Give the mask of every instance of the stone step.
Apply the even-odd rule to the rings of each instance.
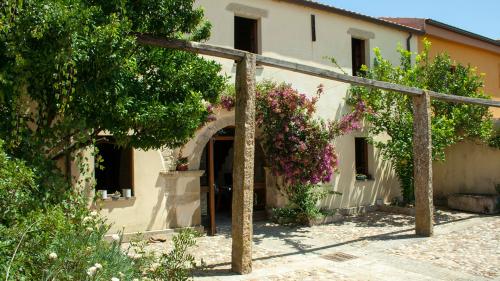
[[[500,213],[500,195],[478,194],[453,194],[448,197],[448,207],[453,209],[471,212],[475,213],[488,214],[495,214]]]

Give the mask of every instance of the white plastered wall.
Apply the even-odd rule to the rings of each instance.
[[[260,48],[262,55],[336,70],[328,58],[333,56],[345,72],[351,73],[351,37],[366,40],[367,60],[372,63],[374,47],[380,48],[383,56],[395,64],[399,63],[399,55],[396,50],[398,45],[405,46],[409,33],[391,28],[340,15],[270,0],[254,0],[250,1],[236,0],[197,0],[197,5],[204,8],[206,17],[213,25],[211,38],[208,43],[231,48],[234,43],[234,16],[242,16],[259,20]],[[370,146],[369,164],[374,180],[370,181],[356,181],[354,162],[354,137],[366,136],[362,131],[338,138],[335,143],[340,160],[339,172],[329,184],[325,184],[326,188],[342,192],[343,196],[330,196],[323,201],[322,206],[330,208],[343,208],[374,204],[377,199],[389,200],[393,197],[399,195],[399,184],[387,162],[382,161],[379,151]],[[349,85],[270,67],[257,67],[257,80],[270,79],[279,82],[289,83],[295,88],[311,96],[320,84],[324,85],[325,92],[318,103],[318,116],[325,119],[338,119],[351,109],[345,105],[344,99]],[[223,71],[234,79],[236,68],[233,61],[225,60],[216,60],[223,65]],[[311,41],[311,30],[310,17],[312,13],[316,16],[316,42]],[[417,50],[417,35],[410,40],[412,52]]]
[[[211,38],[207,43],[233,48],[234,20],[235,15],[258,19],[260,42],[259,47],[263,55],[331,69],[334,67],[326,57],[334,57],[347,73],[351,73],[351,36],[367,40],[368,59],[373,59],[373,47],[380,47],[383,55],[394,63],[399,63],[399,57],[396,50],[398,44],[405,46],[408,33],[406,32],[348,17],[272,0],[197,0],[196,5],[205,7],[205,16],[213,25]],[[102,212],[114,225],[110,232],[115,232],[125,226],[125,232],[150,231],[200,224],[199,189],[199,172],[187,173],[163,173],[173,168],[177,151],[166,149],[159,151],[134,151],[134,198],[129,200],[109,201],[104,202]],[[387,163],[382,161],[378,151],[372,148],[369,161],[374,181],[355,182],[354,155],[354,137],[363,135],[362,131],[338,138],[335,143],[340,159],[340,172],[325,188],[342,192],[343,196],[330,196],[321,203],[326,208],[342,208],[374,204],[376,199],[388,200],[399,194],[398,182]],[[314,93],[318,85],[323,84],[325,91],[318,104],[318,116],[327,119],[337,119],[350,110],[345,104],[344,99],[349,85],[268,67],[257,67],[257,80],[270,79],[279,82],[291,83],[294,88],[309,95]],[[194,137],[183,149],[183,154],[189,158],[189,170],[199,170],[199,161],[204,145],[213,134],[225,126],[234,124],[234,114],[224,111],[218,111],[218,120],[199,130]],[[231,77],[230,83],[234,82],[236,68],[233,61],[217,59],[223,65],[223,72]],[[311,42],[310,14],[316,15],[317,42]],[[413,52],[418,47],[415,35],[411,41]]]

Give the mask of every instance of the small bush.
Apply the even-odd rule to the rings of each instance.
[[[273,209],[273,217],[275,221],[281,224],[290,224],[309,225],[310,220],[321,217],[327,214],[317,206],[319,201],[324,198],[329,194],[341,194],[333,191],[326,191],[322,190],[321,186],[313,184],[299,184],[294,186],[293,186],[286,189],[286,193],[289,199],[289,203],[286,207]]]
[[[87,198],[73,192],[67,192],[60,197],[65,199],[57,203],[42,200],[46,190],[41,193],[33,169],[23,162],[10,156],[3,151],[0,139],[0,275],[3,280],[110,280],[114,277],[120,280],[132,280],[146,277],[152,280],[187,280],[191,275],[190,271],[194,264],[194,258],[187,253],[188,248],[195,245],[195,233],[191,231],[182,232],[173,238],[173,250],[158,257],[153,254],[147,254],[139,256],[131,255],[121,248],[121,235],[113,235],[114,239],[110,242],[104,240],[110,226],[95,212],[88,210]],[[64,183],[63,178],[59,182]],[[51,196],[50,192],[45,196]]]

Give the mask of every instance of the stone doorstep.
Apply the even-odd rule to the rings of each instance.
[[[480,194],[453,194],[448,197],[448,208],[482,214],[495,214],[500,213],[500,195]]]
[[[138,235],[142,236],[143,240],[152,240],[160,242],[169,240],[177,233],[185,229],[191,229],[204,234],[204,230],[203,226],[194,226],[192,227],[184,227],[167,229],[161,230],[157,230],[142,232],[136,232],[124,233],[122,237],[122,242],[125,243],[130,242],[132,238],[136,237]],[[112,234],[106,234],[104,238],[108,241],[112,241]]]

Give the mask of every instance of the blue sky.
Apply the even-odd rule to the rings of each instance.
[[[315,0],[317,1],[340,8],[346,9],[363,14],[375,17],[385,16],[398,17],[407,17],[430,18],[488,37],[495,39],[500,39],[500,0],[418,0],[414,1],[394,0]]]

